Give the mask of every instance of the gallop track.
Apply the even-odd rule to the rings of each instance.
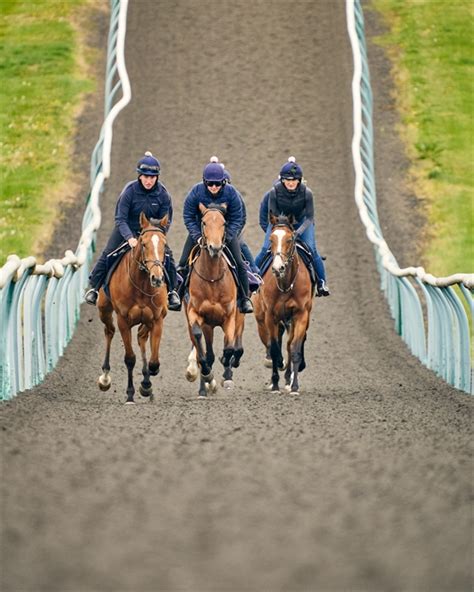
[[[106,394],[95,387],[104,351],[102,328],[96,312],[84,305],[78,330],[56,370],[37,388],[1,406],[2,425],[1,588],[6,592],[190,591],[297,590],[458,591],[471,589],[471,513],[470,398],[443,383],[411,357],[394,331],[379,286],[373,257],[353,202],[351,64],[343,0],[286,3],[281,0],[219,2],[212,0],[130,2],[126,60],[132,83],[133,101],[120,115],[114,133],[112,177],[102,201],[104,216],[98,244],[102,247],[111,228],[116,195],[133,174],[134,161],[147,149],[154,150],[162,162],[163,180],[173,195],[176,215],[169,241],[178,256],[185,237],[181,216],[183,198],[212,152],[221,157],[246,200],[249,217],[247,239],[254,250],[263,238],[257,223],[258,202],[289,153],[298,157],[317,198],[317,239],[326,260],[332,297],[316,300],[306,349],[308,366],[301,378],[303,393],[298,397],[271,394],[262,387],[269,376],[253,319],[248,319],[244,337],[245,353],[233,393],[221,392],[206,401],[196,400],[196,386],[184,381],[188,342],[183,314],[169,313],[166,321],[154,405],[142,399],[134,407],[124,406],[126,373],[118,334],[112,360],[113,388]],[[388,212],[387,234],[393,233],[401,262],[415,254],[410,198],[402,189],[403,159],[392,126],[396,119],[388,90],[387,65],[379,49],[370,46],[377,111],[377,163],[381,218]],[[97,101],[84,114],[76,151],[84,159],[96,139],[102,104]],[[71,230],[55,237],[54,254],[67,247],[80,224],[81,206],[67,210]],[[373,33],[377,25],[370,14],[369,30]]]

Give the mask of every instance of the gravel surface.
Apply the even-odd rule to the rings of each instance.
[[[163,179],[174,199],[176,217],[169,239],[177,257],[186,237],[181,217],[183,199],[211,154],[218,154],[246,199],[248,214],[247,240],[254,251],[264,238],[257,224],[258,203],[289,154],[296,155],[317,198],[317,235],[320,251],[326,256],[331,298],[316,299],[306,349],[308,367],[301,376],[302,395],[271,394],[263,387],[269,376],[253,318],[247,318],[242,366],[235,374],[236,390],[197,400],[197,387],[183,378],[189,345],[183,313],[168,313],[161,350],[161,375],[154,379],[155,403],[137,397],[136,406],[124,406],[126,374],[120,337],[114,339],[112,361],[113,388],[104,394],[96,386],[104,351],[102,328],[96,311],[84,304],[78,329],[55,371],[37,388],[1,406],[2,443],[1,588],[6,592],[299,591],[462,591],[471,589],[471,400],[436,377],[411,356],[395,332],[381,291],[372,254],[353,200],[351,62],[343,0],[288,3],[281,0],[219,2],[212,0],[130,2],[126,59],[132,85],[133,101],[119,116],[114,133],[112,175],[102,199],[104,215],[98,242],[101,249],[112,227],[116,196],[133,174],[135,160],[149,148],[162,160]],[[406,165],[392,125],[397,122],[389,92],[388,64],[380,49],[369,45],[375,98],[387,104],[376,107],[376,133],[382,144],[377,153],[377,174],[381,182],[385,225],[396,230],[398,257],[411,261],[421,217],[410,195],[401,189]],[[101,102],[90,101],[76,153],[90,155],[101,121]],[[80,226],[82,203],[66,211],[69,224],[58,230],[51,245],[52,254],[71,246],[71,225]],[[368,16],[369,35],[379,31],[376,19]],[[105,47],[104,34],[96,42]]]

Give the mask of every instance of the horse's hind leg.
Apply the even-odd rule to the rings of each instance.
[[[215,360],[215,356],[213,348],[213,343],[214,331],[213,327],[206,324],[202,326],[202,330],[204,335],[206,346],[206,360],[211,373],[212,375],[212,368]],[[212,377],[206,384],[206,388],[211,394],[217,392],[217,384],[216,380]]]
[[[142,369],[143,379],[140,385],[139,390],[140,394],[144,397],[152,397],[153,393],[152,389],[152,385],[150,379],[150,373],[146,355],[146,346],[149,334],[149,331],[146,325],[141,324],[138,330],[138,341],[141,352],[142,358]]]
[[[126,404],[134,404],[134,397],[135,389],[133,383],[133,371],[136,361],[136,357],[132,348],[131,329],[126,319],[122,316],[118,316],[118,324],[125,349],[125,354],[124,361],[128,371],[127,397]]]
[[[232,362],[232,367],[236,368],[240,366],[240,361],[244,353],[243,344],[244,319],[244,315],[240,313],[237,313],[236,324],[236,334],[234,354]]]
[[[275,324],[271,319],[267,317],[267,327],[269,327],[270,345],[270,353],[272,361],[271,391],[279,391],[279,370],[283,365],[283,361],[279,339],[279,324]]]
[[[306,310],[297,314],[293,318],[293,328],[291,332],[292,334],[290,342],[291,362],[291,373],[289,387],[291,394],[299,394],[298,373],[304,360],[304,343],[306,338],[306,334],[309,322],[309,314]]]
[[[101,391],[106,391],[111,387],[110,364],[110,357],[111,343],[115,332],[115,328],[113,320],[113,310],[111,305],[108,301],[104,304],[99,306],[99,316],[104,325],[104,332],[106,340],[106,351],[104,360],[102,366],[102,370],[103,372],[98,379],[98,385]],[[98,304],[102,304],[100,300]]]

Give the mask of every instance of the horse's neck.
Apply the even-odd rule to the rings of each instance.
[[[133,249],[126,253],[125,257],[128,257],[126,264],[128,268],[130,278],[135,284],[139,285],[147,279],[146,274],[142,273],[139,268],[139,264],[134,254],[134,249]]]

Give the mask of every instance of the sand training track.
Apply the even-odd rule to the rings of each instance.
[[[211,154],[219,154],[246,200],[249,217],[246,237],[255,252],[263,237],[257,223],[258,203],[289,154],[296,155],[317,198],[318,247],[326,256],[331,298],[316,300],[307,345],[308,368],[302,375],[303,392],[298,398],[268,393],[263,386],[268,377],[253,318],[248,319],[244,337],[245,353],[235,391],[198,402],[195,387],[183,379],[188,346],[183,314],[168,314],[161,351],[162,373],[154,382],[157,395],[154,405],[138,397],[136,407],[123,406],[126,375],[120,338],[116,336],[112,361],[114,387],[104,395],[95,387],[103,356],[102,329],[95,310],[84,305],[78,330],[57,368],[41,386],[1,406],[2,440],[1,589],[7,592],[293,591],[297,590],[456,591],[471,589],[471,515],[470,398],[443,383],[411,357],[395,333],[379,288],[374,259],[354,205],[351,155],[352,109],[350,91],[352,64],[342,0],[300,2],[258,0],[130,2],[126,56],[134,100],[118,118],[114,133],[112,175],[102,201],[105,218],[97,240],[102,248],[111,229],[116,198],[123,185],[134,176],[134,162],[147,148],[156,152],[162,162],[162,179],[173,196],[176,216],[169,240],[178,257],[185,238],[181,215],[183,198]],[[403,189],[404,162],[393,128],[395,121],[387,64],[379,48],[369,45],[376,106],[377,166],[380,215],[402,263],[416,257],[412,198]],[[101,102],[93,100],[81,118],[75,153],[85,169],[101,123]],[[50,247],[56,257],[79,234],[83,196],[67,212],[67,220]],[[106,23],[102,23],[95,42],[105,48]],[[369,36],[378,31],[373,15],[368,15]]]

